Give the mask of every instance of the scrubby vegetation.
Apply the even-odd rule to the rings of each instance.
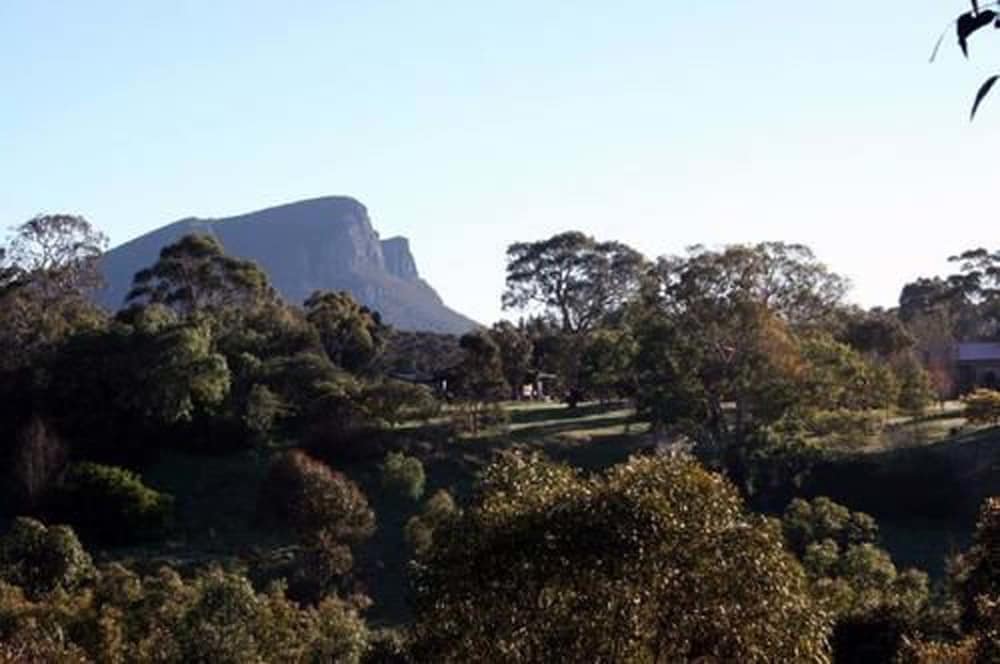
[[[509,248],[505,306],[526,316],[456,337],[396,331],[346,293],[316,293],[300,306],[280,301],[256,264],[231,257],[212,236],[185,236],[137,275],[125,309],[111,314],[90,304],[104,238],[79,216],[36,217],[16,230],[0,261],[0,467],[4,478],[0,548],[0,662],[650,661],[993,662],[998,653],[998,506],[997,393],[968,386],[939,358],[957,340],[998,335],[1000,255],[976,250],[960,257],[959,273],[946,280],[921,279],[904,287],[898,310],[862,311],[845,303],[846,283],[803,246],[774,243],[692,250],[652,261],[625,245],[571,232]]]

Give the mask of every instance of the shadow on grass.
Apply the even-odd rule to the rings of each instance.
[[[623,409],[626,405],[620,402],[610,402],[606,404],[595,403],[582,405],[575,408],[571,408],[564,404],[552,404],[548,406],[536,407],[515,407],[509,410],[511,424],[516,425],[528,424],[558,420],[574,420]]]
[[[574,421],[568,421],[514,430],[504,436],[516,441],[528,441],[539,438],[545,438],[562,434],[577,433],[584,435],[591,431],[618,426],[623,426],[634,421],[633,415],[629,414],[590,419],[584,422]]]

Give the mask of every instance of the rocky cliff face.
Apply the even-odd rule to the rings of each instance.
[[[400,236],[381,241],[381,246],[386,269],[393,275],[405,280],[414,280],[419,279],[415,261],[410,250],[408,239]]]
[[[122,306],[135,272],[154,263],[161,248],[190,233],[208,233],[218,238],[228,253],[255,261],[268,273],[275,288],[290,302],[300,303],[316,290],[346,290],[366,305],[381,312],[386,321],[401,329],[461,333],[472,329],[477,323],[446,307],[432,287],[420,277],[407,239],[399,237],[381,241],[370,221],[366,208],[355,199],[344,197],[325,197],[280,206],[224,219],[186,219],[166,226],[109,251],[102,260],[102,267],[108,286],[100,295],[101,304],[113,309]]]

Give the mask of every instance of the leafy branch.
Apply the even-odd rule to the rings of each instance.
[[[962,14],[955,20],[948,24],[938,39],[932,52],[930,61],[934,62],[945,37],[953,28],[957,32],[958,42],[964,56],[968,59],[968,40],[974,33],[992,24],[996,29],[1000,29],[1000,14],[994,9],[1000,9],[1000,2],[981,3],[976,0],[971,0],[971,11]],[[1000,75],[995,75],[988,78],[981,86],[976,95],[970,116],[970,120],[974,119],[978,109],[997,81]]]

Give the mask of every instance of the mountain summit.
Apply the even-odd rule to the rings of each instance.
[[[477,323],[447,307],[433,288],[420,277],[407,238],[399,237],[381,240],[371,223],[366,208],[357,200],[347,197],[323,197],[279,206],[228,218],[214,219],[187,218],[144,235],[107,252],[102,259],[102,269],[107,285],[98,295],[99,302],[110,309],[120,308],[130,288],[134,274],[155,262],[162,248],[191,233],[209,234],[217,238],[229,254],[254,261],[267,272],[273,285],[286,300],[300,304],[316,290],[347,291],[364,304],[380,312],[386,322],[400,329],[460,333],[473,329]]]

